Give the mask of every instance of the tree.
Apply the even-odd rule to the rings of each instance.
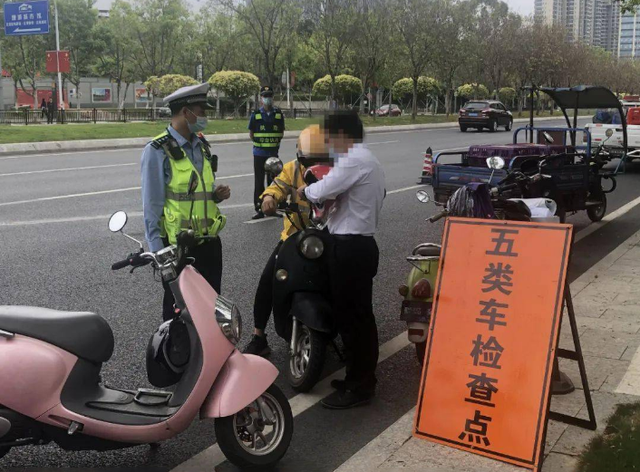
[[[640,7],[640,0],[619,0],[620,9],[622,14],[627,13],[634,13],[636,10],[639,5]],[[618,4],[614,4],[614,8],[616,5]]]
[[[169,74],[161,77],[158,82],[158,90],[161,96],[167,96],[174,92],[180,88],[187,86],[193,85],[197,85],[198,81],[191,77],[177,74]]]
[[[362,82],[359,78],[349,75],[343,74],[335,77],[335,96],[339,98],[344,102],[354,95],[358,95],[362,93]],[[331,79],[330,75],[326,75],[326,76],[316,81],[313,87],[313,93],[327,96],[331,96],[332,90]]]
[[[424,76],[420,76],[418,80],[417,93],[416,95],[417,99],[425,99],[428,97],[437,97],[441,89],[441,85],[433,78]],[[393,96],[404,102],[409,97],[413,99],[414,94],[413,80],[410,78],[404,78],[397,81],[393,86],[392,90]]]
[[[133,59],[134,55],[134,49],[139,46],[133,39],[130,33],[132,29],[132,13],[131,6],[125,0],[116,0],[112,6],[108,18],[99,22],[94,29],[94,35],[96,44],[97,60],[94,69],[98,75],[109,77],[116,85],[116,97],[119,108],[123,108],[125,99],[130,84],[136,80],[137,73]],[[123,83],[127,83],[123,94],[121,90]]]
[[[437,21],[436,26],[436,45],[431,56],[433,69],[442,83],[445,97],[445,112],[448,116],[452,112],[453,96],[460,71],[468,57],[472,55],[476,47],[471,38],[473,24],[469,19],[472,7],[470,2],[454,2],[450,0],[440,0],[435,5]]]
[[[343,70],[346,54],[355,35],[356,19],[354,6],[355,2],[348,0],[308,0],[307,5],[309,17],[314,27],[311,37],[310,44],[323,64],[330,77],[331,92],[330,96],[333,102],[336,98],[336,76]]]
[[[395,0],[394,10],[395,14],[394,21],[401,39],[403,55],[407,64],[408,74],[413,83],[413,96],[412,119],[416,119],[418,100],[418,79],[425,71],[430,59],[429,55],[433,41],[432,32],[435,27],[433,19],[433,3],[429,0]]]
[[[499,88],[498,95],[499,99],[504,103],[510,103],[515,99],[516,95],[516,91],[514,88],[510,87],[504,87],[500,89]]]
[[[78,92],[81,78],[87,76],[96,57],[99,44],[96,40],[94,29],[97,22],[97,10],[93,8],[94,0],[58,0],[58,9],[60,17],[65,19],[60,24],[60,43],[69,51],[70,61],[70,72],[65,74],[65,78],[75,86]],[[79,99],[76,106],[80,107]],[[119,34],[123,35],[122,30]]]
[[[238,41],[242,38],[243,34],[240,30],[237,18],[233,13],[227,10],[221,10],[213,0],[203,8],[198,16],[199,21],[197,29],[198,33],[197,50],[202,53],[203,77],[209,77],[215,72],[229,68],[234,56],[239,48]]]
[[[135,49],[134,54],[135,63],[141,77],[160,76],[171,73],[178,53],[184,49],[185,43],[183,36],[185,26],[188,20],[188,15],[184,0],[137,0],[133,5],[134,20],[133,25],[133,36],[139,47]]]
[[[234,106],[234,113],[237,117],[241,101],[256,94],[260,88],[260,82],[257,76],[248,72],[236,71],[220,71],[212,75],[208,81],[213,88],[218,92],[222,92],[233,100]]]
[[[276,68],[280,54],[292,32],[296,29],[300,16],[300,10],[295,0],[244,0],[240,2],[233,0],[218,0],[220,5],[229,11],[233,11],[242,23],[246,31],[256,43],[261,53],[263,77],[273,87],[277,82]]]
[[[483,99],[487,98],[489,95],[489,91],[486,86],[481,84],[473,83],[471,84],[465,84],[457,88],[458,95],[464,98]]]
[[[150,76],[144,83],[145,87],[152,98],[152,103],[155,104],[155,98],[160,95],[160,78],[156,76]]]

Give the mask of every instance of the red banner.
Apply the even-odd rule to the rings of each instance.
[[[47,51],[46,58],[46,71],[49,73],[55,73],[59,72],[64,73],[70,73],[70,60],[69,51]]]

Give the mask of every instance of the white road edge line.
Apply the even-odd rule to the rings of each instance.
[[[316,404],[334,391],[330,386],[331,380],[344,378],[345,373],[345,369],[343,368],[327,377],[317,384],[312,392],[305,394],[298,394],[289,400],[294,417],[298,416]],[[218,445],[214,444],[171,470],[171,472],[200,472],[204,470],[212,470],[226,460]],[[380,347],[380,352],[378,364],[399,352],[410,344],[408,337],[406,330]]]
[[[640,203],[640,196],[619,208],[613,212],[607,215],[599,222],[591,224],[579,232],[575,237],[574,242],[577,242],[586,237],[597,231],[615,219],[629,212]]]
[[[122,164],[117,164],[97,166],[75,167],[69,168],[51,169],[31,171],[26,171],[10,173],[0,174],[0,177],[4,177],[25,175],[38,174],[59,172],[89,170],[110,168],[131,166],[140,165],[137,163],[126,163]]]
[[[614,393],[630,394],[628,395],[640,396],[640,348],[638,348],[635,353],[631,361],[623,378],[618,385]]]
[[[142,188],[138,186],[139,187],[133,187],[92,192],[47,197],[43,197],[35,199],[0,203],[0,206],[7,206],[40,202],[54,200],[98,195],[123,192],[140,190]],[[239,178],[251,176],[255,174],[252,173],[248,174],[242,174],[227,176],[221,176],[216,178],[216,180],[222,180]],[[238,207],[237,205],[235,206],[228,206],[233,208]],[[242,204],[243,207],[250,204]]]

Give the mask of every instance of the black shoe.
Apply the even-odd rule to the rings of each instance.
[[[332,388],[339,391],[343,391],[343,392],[347,390],[347,385],[346,380],[345,380],[336,379],[332,380],[330,384]]]
[[[337,391],[325,398],[321,402],[322,406],[328,409],[333,409],[340,410],[352,408],[370,403],[374,396],[374,391],[362,392],[347,390],[345,391]]]
[[[262,336],[254,335],[249,343],[245,348],[243,352],[245,354],[251,354],[260,356],[264,357],[268,355],[271,351],[269,347],[267,342],[266,335]]]
[[[281,213],[277,213],[277,211],[273,216],[277,218],[283,218],[283,215]]]
[[[265,217],[264,213],[262,211],[258,211],[251,219],[253,220],[257,220],[262,219]]]

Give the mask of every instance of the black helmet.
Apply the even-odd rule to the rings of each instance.
[[[146,362],[149,382],[156,387],[165,387],[176,384],[180,379],[188,364],[190,355],[190,338],[184,321],[179,318],[164,322],[151,337],[148,345]]]

